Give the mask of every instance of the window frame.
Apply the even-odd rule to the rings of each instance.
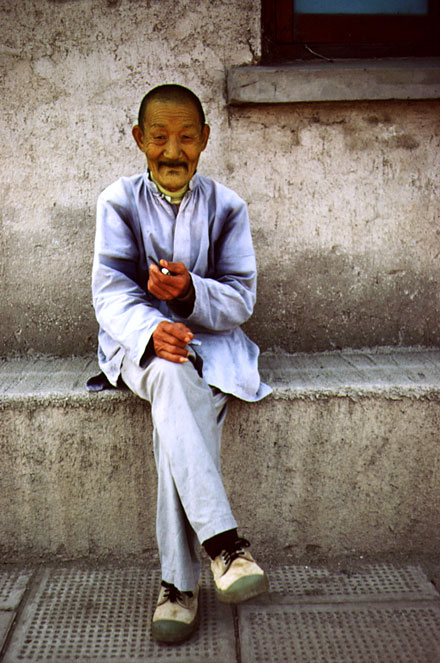
[[[262,64],[278,63],[322,57],[326,59],[341,58],[410,57],[427,57],[440,55],[440,3],[436,0],[429,0],[428,15],[393,15],[349,14],[345,15],[331,14],[294,14],[294,0],[262,0]]]

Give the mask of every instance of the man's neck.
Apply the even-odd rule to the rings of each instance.
[[[183,198],[189,187],[188,183],[186,184],[180,189],[176,191],[170,191],[165,188],[158,183],[155,179],[150,170],[149,175],[151,179],[155,184],[160,192],[164,195],[169,202],[175,205],[179,205]]]

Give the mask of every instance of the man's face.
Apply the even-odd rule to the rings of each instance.
[[[190,103],[165,102],[154,99],[148,104],[143,129],[137,125],[133,128],[133,135],[141,151],[145,153],[150,170],[154,178],[161,186],[170,191],[177,191],[182,188],[188,183],[195,173],[201,152],[205,149],[209,135],[209,129],[208,125],[201,127],[198,112],[194,105]]]

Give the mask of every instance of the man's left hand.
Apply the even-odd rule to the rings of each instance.
[[[160,261],[161,267],[165,267],[170,271],[170,275],[163,274],[155,264],[150,264],[149,270],[148,289],[157,299],[168,301],[176,299],[181,299],[187,296],[192,288],[192,284],[191,277],[183,262],[170,262],[163,259]]]

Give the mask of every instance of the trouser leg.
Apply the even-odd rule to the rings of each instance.
[[[154,451],[158,478],[157,534],[163,579],[175,585],[182,591],[194,590],[199,571],[198,544],[221,532],[238,526],[232,514],[222,481],[220,466],[220,444],[227,397],[220,392],[215,393],[198,374],[191,362],[176,364],[155,357],[142,369],[126,359],[122,368],[122,376],[127,385],[137,394],[151,403],[154,429]]]

